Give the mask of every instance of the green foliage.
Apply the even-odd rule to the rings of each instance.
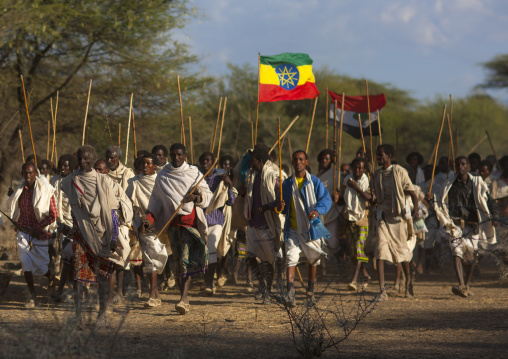
[[[479,85],[480,88],[504,88],[508,87],[508,54],[501,54],[496,56],[491,60],[482,64],[484,68],[488,73],[487,78],[484,83]]]

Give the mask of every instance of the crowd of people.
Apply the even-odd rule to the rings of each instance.
[[[491,155],[482,161],[477,153],[450,159],[441,156],[436,166],[422,166],[423,156],[417,152],[409,153],[404,165],[395,164],[395,148],[387,143],[376,148],[374,164],[362,147],[351,162],[336,168],[334,150],[326,149],[318,153],[318,175],[310,174],[308,154],[301,149],[293,153],[291,167],[277,164],[276,155],[261,143],[245,152],[238,161],[228,154],[216,159],[213,152],[204,152],[196,165],[189,164],[185,146],[175,142],[168,151],[164,145],[156,145],[151,152],[138,150],[132,169],[121,163],[122,149],[110,145],[101,160],[92,146],[84,145],[74,154],[63,154],[56,166],[44,159],[38,166],[33,155],[28,157],[22,168],[22,181],[16,189],[10,189],[8,207],[15,226],[19,256],[30,295],[26,308],[38,305],[33,276],[46,276],[55,303],[66,299],[66,285],[73,289],[77,321],[81,322],[83,293],[96,287],[99,300],[99,322],[104,323],[113,306],[125,300],[124,275],[130,270],[136,283],[137,296],[141,298],[145,273],[149,284],[149,294],[144,306],[155,307],[162,305],[159,290],[177,285],[181,295],[174,309],[183,315],[190,311],[189,290],[192,276],[204,275],[203,295],[214,296],[217,286],[224,286],[232,263],[235,283],[242,263],[246,269],[246,289],[266,305],[276,300],[292,308],[298,303],[294,283],[299,263],[308,263],[305,305],[316,305],[314,293],[318,266],[333,257],[339,263],[351,263],[353,273],[347,289],[354,291],[366,286],[371,278],[368,271],[376,269],[379,280],[379,300],[389,299],[385,277],[385,261],[396,265],[398,286],[404,273],[405,297],[415,297],[413,275],[429,269],[434,254],[449,248],[458,283],[452,289],[453,294],[464,297],[473,295],[470,284],[479,251],[496,243],[496,229],[499,219],[508,215],[508,155],[497,161]]]

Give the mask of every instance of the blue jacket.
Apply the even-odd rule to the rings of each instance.
[[[318,177],[311,175],[311,179],[313,184],[316,198],[316,205],[314,209],[321,215],[325,215],[329,210],[331,208],[332,200],[327,189]],[[283,199],[285,203],[285,207],[282,213],[285,214],[284,239],[287,240],[287,236],[290,228],[290,222],[289,217],[290,207],[293,191],[293,186],[292,175],[284,181],[282,186],[283,192]],[[306,205],[306,200],[304,188],[310,182],[305,178],[301,191],[301,193],[307,214],[311,213],[310,212]]]

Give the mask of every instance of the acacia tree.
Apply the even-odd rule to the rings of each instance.
[[[508,54],[501,54],[496,56],[491,60],[482,64],[485,70],[487,70],[488,74],[486,79],[483,83],[478,86],[481,88],[492,88],[496,89],[508,87]]]
[[[109,137],[105,131],[105,116],[109,117],[111,131],[116,129],[121,118],[126,129],[130,92],[136,93],[135,105],[138,116],[140,108],[144,111],[141,120],[148,118],[156,124],[171,115],[178,106],[178,94],[176,84],[176,73],[180,74],[182,87],[188,91],[204,85],[210,80],[189,72],[188,65],[198,62],[185,45],[173,39],[173,30],[182,27],[198,13],[184,0],[127,0],[123,1],[107,0],[100,1],[66,0],[11,0],[3,3],[0,15],[0,104],[3,109],[1,128],[19,110],[19,115],[6,129],[2,136],[9,139],[1,143],[0,173],[4,173],[6,168],[5,156],[14,156],[19,145],[18,129],[24,129],[25,114],[23,93],[19,75],[23,75],[27,92],[37,154],[45,159],[47,132],[47,121],[51,119],[49,99],[60,93],[57,124],[58,130],[57,140],[59,153],[74,151],[80,143],[89,79],[93,79],[92,93],[88,118],[89,124],[87,142],[92,145],[98,144],[99,150],[109,144]],[[24,131],[24,147],[31,153],[28,131]],[[167,125],[169,137],[180,131]]]

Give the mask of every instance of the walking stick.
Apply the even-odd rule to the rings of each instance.
[[[444,105],[442,121],[440,130],[437,143],[436,145],[436,149],[435,153],[433,169],[432,172],[431,183],[428,194],[431,195],[433,184],[435,172],[436,165],[438,152],[440,140],[443,128],[446,112],[446,105]]]
[[[373,158],[374,157],[373,146],[373,142],[371,120],[370,101],[369,95],[368,82],[369,81],[365,80],[366,85],[367,99],[368,110],[369,128],[370,135],[371,155],[371,159],[372,169],[374,173],[375,167],[375,162]]]
[[[450,141],[449,143],[451,152],[451,156],[453,159],[453,165],[454,173],[456,173],[455,159],[455,155],[453,143],[453,138],[451,120],[451,116],[447,116],[448,121],[449,133],[450,137]]]
[[[125,161],[125,165],[127,165],[128,161],[128,154],[129,144],[130,126],[131,121],[132,109],[133,93],[131,93],[130,105],[129,110],[128,125],[126,141],[126,146]]]
[[[222,97],[220,97],[219,109],[218,112],[216,124],[215,129],[213,133],[213,136],[211,140],[210,148],[210,152],[212,152],[213,154],[214,149],[216,136],[218,128],[220,117],[221,110],[222,106]]]
[[[20,145],[22,158],[22,162],[23,164],[25,160],[24,153],[23,142],[22,137],[22,133],[20,129],[18,129],[19,138],[20,140]]]
[[[365,153],[365,157],[367,155],[365,143],[364,139],[363,130],[361,119],[361,116],[359,112],[358,114],[358,119],[360,131],[362,143],[363,151]]]
[[[283,199],[282,179],[281,157],[281,142],[280,123],[280,117],[278,117],[278,141],[279,169],[280,195],[279,199],[280,203]],[[278,213],[282,213],[282,211],[278,211],[277,207],[276,209],[275,207],[275,212]]]
[[[179,76],[177,73],[177,81],[179,96],[180,107],[181,123],[181,142],[185,147],[185,132],[184,125],[183,112],[183,108],[181,92],[180,85]]]
[[[378,109],[377,111],[378,128],[379,130],[379,143],[381,146],[382,142],[382,136],[380,120],[380,114]]]
[[[226,107],[227,101],[227,97],[225,97],[224,104],[224,108],[223,108],[221,125],[219,137],[219,142],[218,146],[217,159],[219,159],[220,153],[222,136],[224,120]]]
[[[35,165],[37,166],[37,159],[35,149],[32,132],[31,124],[29,114],[27,101],[25,87],[23,79],[23,77],[22,75],[20,76],[23,90],[26,112],[29,128],[30,135],[32,147],[34,158]],[[23,160],[25,159],[23,156]]]
[[[334,191],[337,187],[336,177],[337,167],[337,127],[336,120],[337,104],[337,100],[334,100],[334,110],[333,119],[334,123],[333,144],[333,151],[334,155],[333,162],[333,185]]]
[[[47,146],[47,158],[45,159],[49,160],[49,154],[50,138],[50,122],[48,119],[48,124],[47,129],[48,129]]]
[[[191,158],[192,163],[194,163],[194,149],[193,144],[192,131],[191,116],[189,116],[189,138],[190,142]]]
[[[318,97],[316,97],[313,110],[310,127],[307,139],[306,148],[306,153],[308,153],[308,150],[311,136],[313,125],[316,109],[317,104],[318,100]],[[280,122],[280,119],[279,120]]]
[[[254,125],[252,111],[252,107],[250,101],[249,104],[250,119],[251,125],[251,135],[252,143],[252,147],[253,149],[255,145],[254,138]]]
[[[254,144],[257,144],[257,131],[258,127],[259,111],[259,107],[260,87],[260,52],[258,52],[258,94],[256,110],[256,118],[255,129]]]
[[[298,115],[297,115],[288,126],[281,136],[281,138],[285,138],[284,137],[288,132],[293,125],[299,117]],[[277,142],[270,148],[269,153],[272,152],[277,145]]]
[[[121,145],[121,122],[119,122],[118,133],[118,147],[122,146]]]
[[[205,173],[197,183],[191,190],[187,195],[189,195],[193,193],[197,188],[204,178],[206,178],[209,173],[214,169],[216,162],[217,164],[218,159],[216,158],[214,162],[207,172]],[[170,218],[166,223],[162,230],[159,233],[156,238],[156,239],[160,237],[160,236],[172,221],[177,214],[180,209],[182,208],[185,203],[184,203],[182,199],[182,202],[178,207]]]
[[[89,86],[89,88],[87,100],[87,104],[85,114],[83,130],[82,142],[82,146],[84,145],[85,139],[86,126],[87,118],[88,113],[90,96],[92,83],[92,79],[90,79]]]
[[[340,169],[341,161],[341,157],[342,137],[342,133],[343,121],[344,107],[345,95],[344,91],[342,95],[341,111],[340,122],[339,135],[339,139],[338,160],[338,166],[339,170],[338,177],[338,182],[336,186],[334,182],[334,187],[338,190],[341,186],[341,173]]]
[[[137,157],[137,142],[135,126],[135,119],[134,110],[132,113],[132,121],[133,131],[134,149],[134,153],[136,159]]]
[[[326,100],[325,119],[325,148],[328,148],[328,115],[329,111],[328,106],[328,87],[327,85],[326,92]]]

